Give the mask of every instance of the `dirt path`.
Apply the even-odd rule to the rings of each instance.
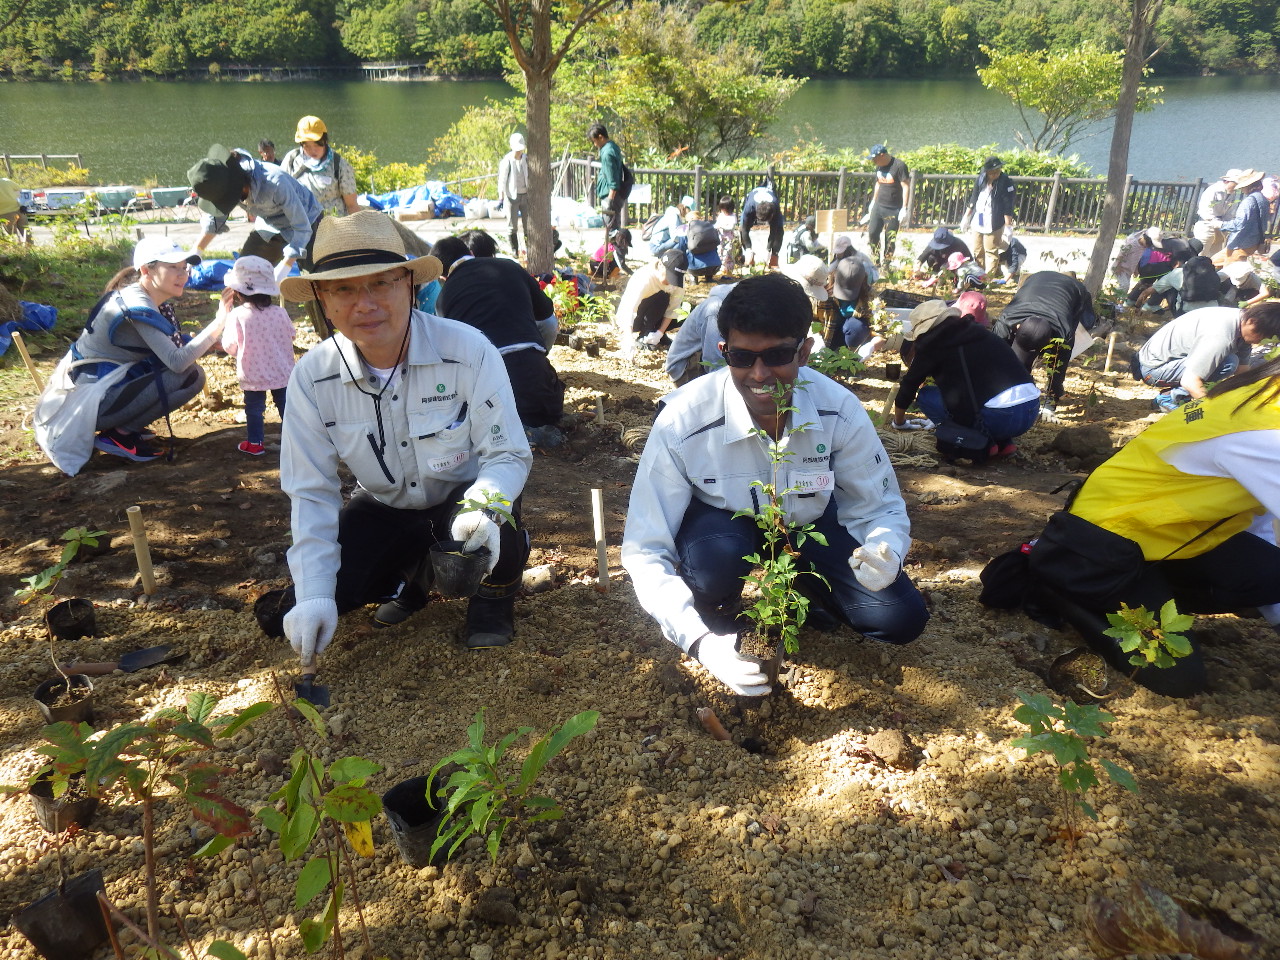
[[[979,468],[927,465],[899,470],[917,542],[907,563],[934,614],[924,636],[904,649],[885,649],[848,632],[806,632],[790,686],[763,706],[744,707],[663,641],[621,575],[616,556],[637,456],[621,435],[650,421],[653,400],[669,388],[659,372],[558,347],[551,356],[569,386],[569,445],[537,459],[524,500],[537,563],[553,565],[555,588],[519,600],[516,643],[503,650],[469,654],[455,640],[464,605],[441,601],[399,628],[374,633],[359,613],[346,617],[324,664],[338,730],[324,756],[363,755],[383,765],[376,788],[419,774],[463,742],[466,724],[483,707],[492,732],[554,724],[585,708],[601,710],[600,724],[545,775],[567,818],[540,833],[539,864],[511,849],[494,866],[476,846],[442,869],[401,863],[382,819],[375,824],[376,854],[359,876],[375,957],[522,958],[1085,958],[1081,916],[1088,894],[1139,876],[1176,895],[1198,897],[1280,941],[1280,816],[1270,798],[1280,789],[1280,733],[1271,678],[1276,636],[1261,620],[1206,619],[1215,692],[1180,703],[1120,684],[1111,738],[1093,749],[1137,774],[1138,797],[1106,785],[1094,797],[1101,818],[1068,850],[1051,762],[1013,749],[1015,690],[1042,691],[1048,662],[1075,637],[977,604],[977,573],[988,558],[1026,538],[1061,501],[1051,491],[1144,427],[1150,398],[1097,358],[1073,370],[1061,425],[1037,425],[1012,461]],[[61,592],[93,599],[101,631],[58,655],[102,661],[134,648],[169,642],[187,652],[183,663],[98,680],[99,722],[130,720],[207,690],[238,706],[273,697],[271,678],[295,668],[288,646],[264,639],[248,612],[253,598],[287,578],[288,503],[278,489],[274,454],[253,460],[234,451],[243,434],[231,361],[211,358],[212,394],[176,418],[177,459],[135,466],[98,456],[72,481],[32,455],[20,401],[5,407],[0,425],[0,579],[7,589],[55,560],[61,532],[79,524],[111,531],[111,551],[72,569]],[[166,805],[160,834],[164,911],[181,913],[196,945],[229,938],[252,956],[267,957],[266,934],[239,875],[246,858],[260,871],[278,957],[303,956],[291,900],[295,870],[261,834],[211,865],[186,860],[208,832]],[[40,606],[0,600],[0,782],[34,771],[40,725],[29,691],[50,672]],[[112,898],[134,917],[141,917],[139,814],[129,806],[105,809],[76,843],[75,867],[101,866]],[[0,913],[6,916],[56,883],[56,870],[25,798],[0,806]],[[272,715],[221,752],[234,798],[254,809],[282,782],[278,761],[293,749],[286,723]],[[124,509],[142,504],[162,589],[153,598],[140,597]],[[611,548],[611,591],[598,593],[588,500],[591,487],[604,490]],[[854,391],[878,412],[889,385],[874,366]],[[694,716],[708,705],[736,739],[712,741]],[[0,932],[0,956],[35,955],[11,926]],[[515,912],[492,910],[494,886],[513,888]],[[1079,440],[1084,425],[1106,434],[1102,448]],[[183,301],[195,313],[210,309],[203,293]],[[602,394],[607,422],[593,419]],[[354,913],[342,917],[354,944]]]

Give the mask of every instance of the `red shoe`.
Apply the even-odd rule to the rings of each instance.
[[[1016,454],[1018,449],[1016,444],[1009,442],[1002,445],[993,444],[989,449],[988,456],[993,459],[1010,457]]]
[[[265,448],[263,444],[250,442],[246,440],[241,442],[238,446],[238,450],[243,453],[254,456],[260,456],[264,454]]]

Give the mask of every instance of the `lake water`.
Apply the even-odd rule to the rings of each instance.
[[[186,170],[211,142],[252,148],[263,136],[288,149],[297,117],[312,112],[322,117],[340,141],[355,143],[386,161],[422,162],[430,145],[468,106],[511,95],[511,88],[499,81],[453,81],[410,83],[323,81],[271,83],[0,83],[0,114],[4,119],[0,149],[12,153],[81,153],[94,179],[119,183],[184,184]],[[942,142],[1012,147],[1019,119],[1013,106],[975,81],[886,81],[810,80],[791,100],[769,134],[776,140],[817,139],[833,148],[865,148],[883,140],[896,152]],[[1229,167],[1275,168],[1280,162],[1280,123],[1264,120],[1280,87],[1280,77],[1186,78],[1165,81],[1164,104],[1136,118],[1129,170],[1135,177],[1149,179],[1213,179]],[[1072,148],[1100,174],[1105,174],[1110,126],[1097,135],[1077,142]]]

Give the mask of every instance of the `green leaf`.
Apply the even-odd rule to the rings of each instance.
[[[214,746],[212,731],[201,722],[183,721],[176,725],[171,732],[172,736],[211,748]]]
[[[304,948],[308,953],[315,953],[322,949],[328,940],[331,933],[331,928],[323,922],[315,919],[308,918],[301,921],[299,925],[299,933],[303,942]]]
[[[193,854],[193,858],[205,858],[215,856],[234,844],[234,839],[228,836],[221,834],[217,834],[212,838]]]
[[[280,836],[280,849],[287,862],[300,858],[306,851],[314,838],[319,826],[315,810],[310,806],[304,804],[289,818]]]
[[[327,738],[328,734],[327,724],[313,704],[303,698],[295,698],[291,706],[308,721],[317,735],[323,738]]]
[[[219,726],[217,737],[223,739],[231,737],[248,724],[265,714],[275,709],[276,703],[263,701],[252,705],[240,711],[228,718],[220,718],[214,722]]]
[[[1098,821],[1098,815],[1093,806],[1082,798],[1077,798],[1076,803],[1083,813],[1092,820]]]
[[[331,863],[327,857],[318,856],[312,858],[303,868],[298,877],[295,886],[295,910],[300,910],[317,896],[327,890],[333,876]]]
[[[344,783],[336,786],[326,794],[324,801],[324,813],[335,820],[346,823],[352,823],[369,820],[382,811],[382,803],[378,794],[362,786],[352,783]]]
[[[332,764],[329,770],[329,775],[336,783],[344,783],[358,779],[363,780],[383,770],[382,766],[365,758],[352,756],[340,759]]]
[[[258,810],[256,815],[266,828],[277,834],[283,834],[287,824],[286,816],[280,811],[274,807],[263,807]]]
[[[1139,787],[1132,773],[1107,759],[1103,758],[1099,762],[1112,782],[1135,794],[1139,793]]]
[[[233,945],[225,941],[217,940],[211,943],[206,951],[206,956],[214,957],[217,960],[247,960],[246,955]]]
[[[1164,640],[1166,649],[1173,658],[1181,658],[1189,655],[1194,651],[1191,642],[1185,637],[1180,634],[1172,633],[1165,636]]]
[[[557,756],[572,739],[594,728],[599,716],[599,711],[589,710],[580,713],[566,721],[559,730],[553,733],[551,738],[550,757]]]

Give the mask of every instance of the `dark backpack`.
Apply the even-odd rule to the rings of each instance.
[[[622,165],[622,172],[621,181],[617,189],[617,196],[624,200],[629,197],[636,182],[634,173],[631,167],[624,162]]]
[[[654,213],[644,222],[640,229],[640,236],[643,241],[651,241],[656,223],[662,218],[662,213]]]
[[[1193,256],[1183,265],[1183,281],[1181,295],[1183,302],[1215,301],[1219,298],[1220,290],[1218,272],[1209,258],[1202,256]]]
[[[688,254],[695,256],[701,256],[716,250],[719,244],[719,235],[713,224],[704,220],[696,220],[688,224],[686,235]]]

